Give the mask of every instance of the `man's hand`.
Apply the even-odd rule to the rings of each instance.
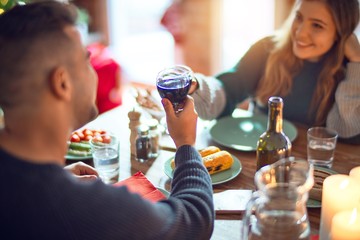
[[[345,44],[345,50],[344,48],[346,58],[351,62],[360,62],[360,44],[358,39],[356,35],[354,34],[352,34],[347,40]]]
[[[96,170],[92,167],[80,161],[75,163],[74,163],[64,167],[64,168],[74,174],[78,179],[87,181],[88,180],[93,180],[98,178],[98,174]]]
[[[192,97],[188,96],[187,97],[183,111],[177,114],[175,114],[173,107],[171,103],[168,99],[164,98],[162,99],[162,103],[164,107],[166,113],[166,117],[167,125],[169,133],[173,140],[177,148],[183,145],[191,145],[191,146],[195,145],[196,137],[196,128],[198,115],[194,107],[194,102]]]

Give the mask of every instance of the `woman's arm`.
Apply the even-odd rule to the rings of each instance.
[[[200,74],[195,74],[197,81],[190,90],[195,102],[195,106],[200,118],[209,120],[232,114],[237,105],[249,97],[254,94],[258,83],[262,76],[265,68],[266,61],[268,57],[269,53],[273,46],[272,39],[268,37],[261,40],[254,44],[240,60],[235,67],[214,77],[206,77]]]
[[[336,91],[335,96],[335,103],[328,115],[326,126],[336,130],[338,133],[340,138],[352,138],[352,142],[356,143],[356,142],[360,143],[360,63],[350,62],[347,65],[346,79],[340,83]]]
[[[348,39],[345,45],[344,52],[345,50],[345,56],[348,60],[346,76],[345,80],[340,83],[335,94],[335,103],[333,107],[330,111],[327,118],[327,126],[336,130],[337,130],[340,138],[347,142],[354,143],[360,143],[360,44],[355,34],[352,34]]]
[[[196,72],[195,76],[197,84],[197,90],[191,95],[194,99],[196,110],[200,118],[207,120],[211,120],[217,118],[223,111],[225,107],[226,103],[226,95],[223,87],[220,81],[214,77],[207,77],[201,74],[197,73]]]

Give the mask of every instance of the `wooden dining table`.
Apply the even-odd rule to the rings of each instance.
[[[93,121],[83,127],[94,129],[102,129],[112,132],[120,138],[120,159],[119,180],[125,179],[140,171],[149,179],[154,186],[171,191],[171,179],[164,173],[164,165],[170,158],[174,157],[175,152],[173,143],[170,137],[165,133],[162,136],[160,143],[161,148],[159,156],[155,159],[151,159],[145,162],[140,162],[130,153],[130,134],[128,112],[135,110],[141,112],[141,122],[145,122],[152,117],[147,111],[140,107],[128,91],[124,91],[123,100],[122,105],[100,115]],[[251,190],[255,190],[254,177],[256,170],[256,151],[240,151],[220,145],[212,140],[209,130],[213,122],[198,119],[196,147],[198,150],[213,145],[227,151],[240,160],[242,168],[240,173],[234,178],[229,181],[212,186],[215,194],[226,190],[237,190],[242,189]],[[243,212],[216,212],[216,218],[214,232],[211,239],[240,239],[241,220],[243,216]],[[360,165],[360,145],[345,144],[341,142],[337,142],[332,170],[340,174],[348,174],[351,169]],[[297,135],[292,144],[292,156],[307,159],[307,138],[306,134],[308,127],[294,123],[297,130]],[[321,206],[313,207],[307,209],[310,221],[312,235],[317,235],[319,230],[321,211]],[[82,160],[92,166],[92,159]],[[67,164],[71,163],[75,160],[67,160]]]

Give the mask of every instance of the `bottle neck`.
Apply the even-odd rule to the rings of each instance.
[[[272,105],[274,106],[270,106],[269,110],[268,123],[268,131],[277,132],[282,132],[283,130],[283,118],[282,114],[283,110],[281,105]]]

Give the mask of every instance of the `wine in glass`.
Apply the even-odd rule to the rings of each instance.
[[[182,111],[185,103],[186,97],[190,88],[193,77],[193,71],[188,67],[180,65],[176,65],[172,67],[166,68],[158,73],[156,83],[157,88],[161,98],[165,98],[169,99],[172,103],[176,114]]]

